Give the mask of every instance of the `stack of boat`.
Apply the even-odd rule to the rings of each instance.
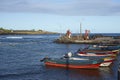
[[[67,68],[83,68],[92,69],[96,69],[103,66],[109,66],[113,63],[120,51],[120,46],[98,46],[94,45],[96,46],[90,46],[81,50],[80,48],[77,52],[73,53],[70,52],[66,54],[60,58],[50,58],[46,57],[40,61],[44,61],[45,65],[48,66],[62,67]]]

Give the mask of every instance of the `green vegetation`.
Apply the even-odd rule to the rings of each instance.
[[[0,33],[1,35],[4,34],[57,34],[55,32],[51,32],[40,30],[40,29],[36,31],[35,29],[29,30],[11,30],[5,29],[1,27],[0,29]]]
[[[5,29],[1,27],[0,30],[0,34],[3,33],[10,33],[11,31],[12,30]]]

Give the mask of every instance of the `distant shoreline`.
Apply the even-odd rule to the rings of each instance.
[[[14,32],[6,33],[2,32],[4,33],[0,33],[0,35],[23,35],[36,34],[56,34],[58,33],[50,32]]]
[[[0,35],[34,35],[37,34],[35,35],[40,34],[59,34],[57,33],[0,33]]]
[[[52,32],[40,30],[37,31],[33,30],[10,30],[1,28],[0,31],[0,35],[23,35],[36,34],[57,34],[57,32]]]

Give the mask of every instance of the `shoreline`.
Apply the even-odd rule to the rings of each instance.
[[[31,35],[44,34],[59,34],[57,33],[0,33],[0,35]]]
[[[37,31],[33,30],[11,30],[7,31],[3,30],[1,32],[0,30],[0,35],[23,35],[36,34],[57,34],[57,32],[52,32],[40,30]]]

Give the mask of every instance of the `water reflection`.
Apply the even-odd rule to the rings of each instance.
[[[112,74],[112,71],[110,67],[100,67],[99,70],[100,72]]]
[[[60,80],[58,79],[63,80],[79,80],[77,79],[84,80],[102,80],[101,70],[99,69],[72,69],[60,68],[47,66],[46,67],[47,72],[50,74],[49,77],[50,75],[53,76],[54,75],[58,77],[55,78],[54,76],[54,80],[57,80],[55,79]]]
[[[49,75],[50,76],[45,76],[50,78],[49,79],[53,78],[51,79],[55,80],[116,80],[113,76],[114,73],[112,71],[110,67],[102,67],[98,69],[72,69],[60,68],[56,67],[46,66],[46,70]],[[53,77],[54,75],[54,79]]]

